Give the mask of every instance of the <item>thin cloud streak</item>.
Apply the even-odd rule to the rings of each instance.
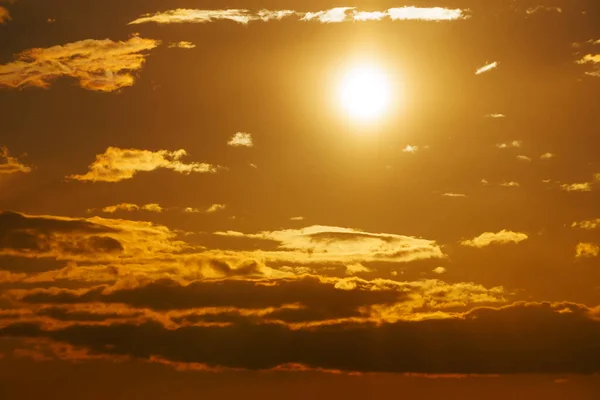
[[[492,62],[481,67],[476,70],[475,74],[478,75],[488,72],[498,67],[499,63],[497,62]]]
[[[8,149],[4,146],[0,146],[0,175],[5,175],[17,173],[28,173],[32,171],[31,167],[24,164],[17,158],[11,156]]]

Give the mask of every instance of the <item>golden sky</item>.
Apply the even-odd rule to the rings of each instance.
[[[0,0],[0,399],[190,399],[209,394],[219,398],[277,399],[386,397],[480,399],[530,398],[595,400],[600,392],[600,91],[600,3],[596,0],[444,0],[401,3],[386,0],[349,2],[245,0],[228,2],[193,0]]]

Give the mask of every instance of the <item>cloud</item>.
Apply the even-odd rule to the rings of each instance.
[[[373,270],[368,268],[363,265],[359,263],[354,263],[356,264],[352,264],[346,265],[346,274],[352,276],[361,273],[366,273],[373,272]]]
[[[498,67],[499,63],[497,62],[491,62],[493,63],[489,63],[481,67],[476,70],[475,74],[478,75],[488,72]]]
[[[419,150],[419,146],[407,145],[402,151],[406,153],[410,153],[414,154],[415,153]]]
[[[301,264],[330,262],[348,264],[374,261],[391,262],[407,262],[416,260],[446,257],[441,249],[434,241],[407,236],[382,233],[370,233],[348,228],[325,226],[312,226],[300,229],[292,229],[277,231],[266,231],[255,234],[246,234],[238,232],[215,232],[216,235],[253,239],[267,240],[279,243],[278,251],[261,251],[259,255],[270,261],[293,262]]]
[[[487,114],[486,117],[489,118],[497,119],[501,118],[505,118],[507,117],[503,114],[499,113],[494,113],[490,114]]]
[[[166,24],[183,23],[207,23],[222,20],[229,20],[243,24],[247,24],[253,21],[264,21],[279,20],[289,17],[296,16],[299,21],[317,21],[321,23],[339,23],[349,21],[380,21],[386,19],[394,21],[410,20],[427,21],[450,21],[470,18],[469,10],[455,9],[450,9],[439,7],[405,7],[393,8],[383,11],[359,11],[354,7],[337,7],[331,9],[309,12],[302,12],[291,10],[262,10],[255,12],[245,9],[224,9],[210,10],[188,9],[177,9],[151,14],[145,14],[129,23],[128,25],[148,23]]]
[[[253,147],[253,142],[252,135],[249,133],[241,132],[237,132],[236,134],[232,136],[228,142],[228,145],[234,147]]]
[[[465,246],[475,247],[480,248],[486,247],[493,244],[503,244],[514,243],[516,244],[528,239],[528,235],[524,233],[510,231],[506,230],[503,230],[497,233],[490,232],[486,232],[471,240],[467,240],[460,243]]]
[[[568,192],[588,192],[592,191],[592,187],[590,183],[588,182],[583,182],[585,183],[581,183],[563,184],[561,185],[561,189]]]
[[[9,11],[4,7],[0,6],[0,24],[2,24],[6,23],[11,20],[11,17]]]
[[[8,149],[4,146],[0,146],[0,175],[4,175],[18,173],[28,173],[32,171],[32,167],[22,164],[16,157],[11,157]]]
[[[531,162],[533,160],[529,157],[524,155],[517,155],[517,157],[516,158],[521,161]]]
[[[371,323],[361,324],[343,323],[299,329],[276,323],[251,323],[220,326],[195,326],[169,327],[157,322],[133,323],[119,322],[103,325],[72,324],[66,327],[46,328],[36,323],[13,323],[0,329],[0,336],[25,339],[48,340],[52,343],[80,349],[80,357],[64,356],[66,360],[79,361],[93,355],[116,360],[125,357],[148,362],[158,359],[181,366],[203,364],[212,367],[258,370],[270,370],[287,365],[301,365],[305,368],[357,372],[444,374],[591,374],[600,372],[600,352],[592,338],[600,336],[600,323],[591,317],[591,308],[573,303],[516,303],[498,308],[484,307],[476,308],[451,318],[376,324]]]
[[[433,272],[437,274],[445,274],[447,272],[446,268],[442,267],[438,267],[434,269]]]
[[[216,212],[224,210],[226,207],[226,205],[224,204],[213,204],[208,208],[206,209],[206,213],[216,213]]]
[[[444,193],[443,195],[444,197],[461,198],[467,197],[467,195],[466,194],[454,193]]]
[[[113,147],[109,147],[103,154],[97,155],[96,161],[89,166],[89,172],[82,175],[72,175],[66,178],[74,180],[97,182],[118,182],[124,180],[133,178],[138,172],[146,172],[155,170],[161,168],[170,169],[176,172],[184,174],[197,173],[213,173],[217,171],[217,167],[206,163],[202,163],[194,162],[187,165],[179,160],[188,154],[182,149],[174,151],[160,150],[155,152],[147,150],[131,149],[124,149]]]
[[[576,247],[576,258],[590,258],[597,257],[600,253],[600,246],[592,243],[578,243]]]
[[[519,140],[514,140],[514,141],[507,143],[500,143],[495,146],[501,149],[512,148],[518,148],[522,147],[523,142]]]
[[[544,160],[548,160],[554,158],[555,156],[555,154],[551,153],[547,152],[549,153],[542,154],[540,157],[540,159]]]
[[[36,48],[24,51],[16,56],[17,60],[11,63],[0,65],[0,87],[19,88],[30,86],[48,88],[56,78],[67,76],[77,79],[80,86],[85,89],[97,91],[111,92],[133,85],[135,79],[132,72],[141,70],[147,56],[146,52],[158,46],[160,41],[135,36],[126,41],[98,40],[89,39],[48,48]]]
[[[293,221],[303,221],[305,218],[301,216],[296,216],[298,217],[291,217],[290,220]]]
[[[500,186],[505,187],[515,188],[516,187],[520,187],[520,184],[518,182],[512,181],[508,181],[510,182],[504,182],[500,184]]]
[[[135,204],[127,203],[123,203],[112,206],[103,207],[102,211],[106,213],[114,213],[118,211],[126,211],[130,212],[143,210],[142,211],[156,212],[159,213],[165,210],[158,204],[153,203],[140,206]]]
[[[526,13],[529,15],[534,14],[540,12],[552,12],[561,13],[563,12],[562,8],[555,6],[541,6],[531,7],[526,10]]]
[[[575,228],[579,228],[589,230],[595,229],[600,227],[600,218],[578,222],[573,222],[571,226],[571,227]]]
[[[197,46],[193,43],[188,41],[181,41],[179,42],[175,42],[169,43],[168,47],[170,48],[174,48],[191,49],[195,48]]]

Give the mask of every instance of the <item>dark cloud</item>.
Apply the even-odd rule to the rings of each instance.
[[[270,369],[284,364],[295,363],[312,367],[346,371],[480,374],[537,373],[600,373],[600,348],[596,345],[600,332],[600,321],[591,319],[588,308],[572,304],[520,303],[511,306],[497,309],[483,308],[472,310],[459,319],[432,320],[378,325],[372,324],[343,324],[296,330],[277,324],[237,325],[225,327],[186,327],[170,330],[157,323],[148,323],[140,325],[118,324],[107,326],[74,326],[46,332],[34,324],[14,324],[0,330],[0,335],[25,338],[47,338],[88,349],[93,354],[109,354],[115,356],[127,356],[148,360],[153,356],[180,363],[202,363],[213,366],[253,369]]]

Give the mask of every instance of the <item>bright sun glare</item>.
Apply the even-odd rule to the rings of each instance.
[[[363,122],[372,121],[382,116],[389,109],[392,95],[391,82],[382,69],[372,65],[359,65],[351,68],[343,75],[340,82],[339,95],[339,101],[344,112],[353,119],[358,120]]]

